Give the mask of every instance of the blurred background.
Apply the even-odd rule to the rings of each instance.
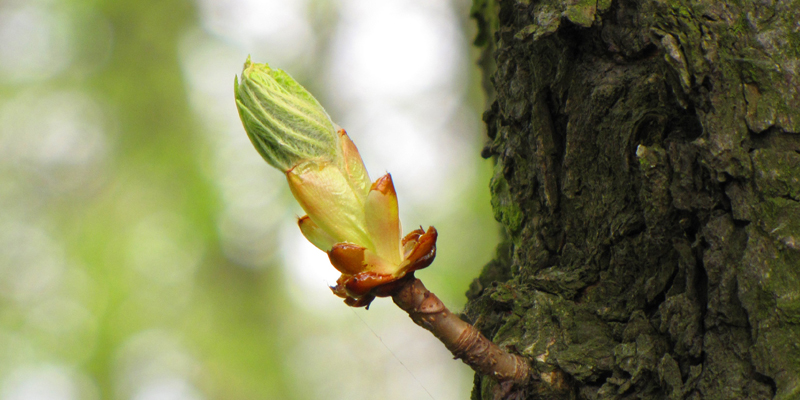
[[[468,284],[491,257],[499,235],[489,205],[490,162],[480,158],[483,100],[471,45],[475,24],[467,18],[470,0],[0,0],[0,400],[409,399],[468,399],[472,381],[471,370],[453,358],[432,335],[413,324],[389,299],[378,299],[369,310],[348,308],[327,289],[338,277],[323,253],[304,241],[295,224],[302,212],[289,194],[282,174],[262,161],[242,130],[233,99],[233,81],[247,56],[285,70],[309,89],[358,145],[373,178],[392,171],[405,230],[433,224],[440,232],[437,262],[417,275],[455,311],[463,307]]]

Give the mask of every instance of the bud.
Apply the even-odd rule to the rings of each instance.
[[[337,156],[338,138],[337,129],[326,112],[316,99],[290,76],[282,70],[271,69],[268,64],[253,64],[248,57],[241,75],[241,82],[235,78],[235,97],[240,117],[251,142],[266,161],[275,168],[287,171],[304,160],[320,160],[333,161]]]
[[[314,245],[327,253],[333,266],[342,273],[332,291],[349,305],[357,307],[368,306],[376,296],[389,296],[406,277],[413,276],[413,272],[429,266],[435,256],[436,230],[431,226],[426,232],[420,228],[402,238],[396,194],[391,175],[387,174],[372,183],[357,148],[343,129],[338,129],[315,98],[283,71],[270,69],[267,64],[253,64],[248,57],[240,81],[236,80],[235,95],[239,113],[246,131],[255,147],[268,163],[284,172],[292,194],[307,214],[299,219],[298,224],[303,235]]]

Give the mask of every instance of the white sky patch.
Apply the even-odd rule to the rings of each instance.
[[[157,381],[151,382],[144,386],[133,395],[131,400],[201,400],[205,398],[194,385],[184,379],[177,377],[167,377]]]
[[[72,62],[73,50],[70,40],[70,22],[66,14],[56,12],[53,8],[35,1],[15,5],[13,1],[4,6],[0,5],[0,78],[15,83],[27,83],[47,79],[65,70]]]
[[[315,36],[310,24],[306,17],[307,2],[303,0],[286,1],[282,0],[199,0],[202,23],[208,31],[255,55],[263,54],[269,56],[269,62],[278,65],[284,65],[297,58],[306,56],[310,47],[313,47]]]
[[[463,58],[458,52],[459,33],[454,16],[448,8],[448,3],[440,1],[417,1],[395,0],[372,1],[366,0],[347,0],[342,2],[341,19],[334,39],[331,59],[335,92],[345,98],[360,100],[367,98],[383,100],[393,100],[407,98],[435,88],[451,85],[457,65]]]
[[[0,400],[94,400],[98,399],[97,389],[92,381],[70,368],[53,364],[46,364],[37,366],[21,367],[13,371],[3,379],[0,391]]]

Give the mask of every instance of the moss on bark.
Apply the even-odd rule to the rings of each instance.
[[[497,160],[491,187],[496,217],[506,228],[507,239],[498,249],[498,255],[471,287],[466,313],[487,336],[529,358],[543,382],[513,393],[478,376],[472,399],[488,399],[500,392],[508,398],[664,399],[792,399],[800,396],[800,60],[800,1],[733,2],[648,0],[642,1],[474,0],[473,14],[479,22],[478,44],[484,47],[484,73],[491,77],[496,98],[484,115],[490,140],[482,153]]]

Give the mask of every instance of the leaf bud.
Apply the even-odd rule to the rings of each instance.
[[[248,57],[241,75],[241,80],[236,79],[234,89],[236,102],[240,117],[248,136],[256,149],[269,164],[285,172],[303,161],[316,160],[332,162],[337,159],[338,136],[336,127],[320,103],[303,87],[284,71],[270,68],[268,64],[252,63]]]

